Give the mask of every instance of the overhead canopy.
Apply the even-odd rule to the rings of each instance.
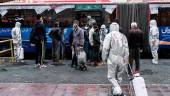
[[[11,2],[0,3],[0,5],[31,5],[35,4],[42,5],[47,5],[52,4],[50,5],[57,4],[111,4],[126,3],[147,3],[152,4],[150,3],[154,4],[152,3],[156,4],[159,3],[163,3],[165,4],[170,3],[170,0],[8,0]]]
[[[26,5],[31,4],[106,4],[121,3],[125,3],[129,1],[127,0],[14,0],[14,2],[10,2],[2,4],[0,5],[6,5],[10,4],[14,5],[12,4],[17,5],[22,4]]]
[[[46,10],[47,10],[52,8],[49,6],[1,6],[0,9],[0,14],[3,16],[6,14],[8,9],[35,9],[36,13],[39,14],[40,14]]]

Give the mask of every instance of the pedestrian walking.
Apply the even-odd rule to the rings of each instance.
[[[149,42],[152,55],[153,58],[152,61],[153,64],[158,64],[158,52],[157,52],[159,48],[159,30],[158,29],[156,20],[151,20],[150,23],[150,27],[149,38]]]
[[[94,66],[98,66],[98,65],[100,61],[100,38],[99,29],[97,25],[94,26],[93,40],[93,47],[92,45],[93,52],[93,56]]]
[[[119,85],[122,79],[121,76],[124,71],[126,67],[126,64],[128,64],[129,55],[129,51],[128,44],[126,36],[119,32],[119,25],[117,23],[113,22],[110,26],[110,31],[106,36],[104,40],[102,54],[102,58],[103,62],[107,63],[108,69],[108,76],[107,74],[108,79],[112,84],[112,92],[113,96],[124,96],[121,88],[120,85]]]
[[[132,75],[139,76],[140,74],[140,52],[142,52],[143,48],[143,34],[141,30],[139,28],[136,22],[132,22],[131,24],[131,28],[128,34],[128,38],[129,50],[129,62],[131,66],[132,69],[133,67],[133,61],[135,61],[135,69],[133,73],[135,73],[130,75]],[[130,72],[130,67],[129,69],[129,74]]]
[[[42,16],[39,14],[37,16],[37,21],[34,26],[30,35],[30,38],[31,46],[35,46],[36,52],[36,57],[35,61],[36,63],[36,67],[41,68],[46,67],[48,67],[43,64],[43,57],[44,53],[43,55],[44,51],[43,53],[44,49],[44,46],[46,42],[46,33],[45,26],[43,22]]]
[[[91,55],[91,48],[89,40],[89,25],[86,23],[84,23],[84,25],[82,29],[84,30],[84,50],[86,54],[86,56],[87,62],[85,63],[90,64],[91,58],[92,58]]]
[[[83,29],[79,27],[79,21],[77,20],[76,19],[73,23],[73,32],[72,36],[73,40],[72,43],[73,41],[72,46],[73,46],[72,49],[73,53],[74,51],[73,56],[71,67],[73,67],[77,68],[78,66],[78,59],[77,61],[78,52],[81,51],[79,50],[83,48],[84,42],[84,30]]]
[[[16,22],[15,25],[14,29],[13,27],[11,34],[12,33],[13,44],[14,48],[14,56],[16,60],[16,62],[22,62],[22,59],[24,59],[24,51],[22,47],[22,41],[21,30],[20,26],[21,28],[21,23],[20,22]]]
[[[106,35],[108,32],[108,31],[105,25],[103,25],[105,24],[101,25],[100,30],[100,51],[102,51],[104,39]]]
[[[95,26],[97,26],[97,23],[95,22],[94,21],[92,25],[90,25],[89,36],[89,46],[91,58],[90,65],[94,65],[94,55],[93,55],[94,53],[93,48],[94,43],[93,39],[94,41],[93,34],[95,31],[94,25]]]
[[[49,37],[52,38],[52,56],[53,62],[59,63],[60,57],[61,53],[60,55],[61,47],[61,29],[59,27],[59,22],[56,22],[53,27],[50,33],[49,32]]]

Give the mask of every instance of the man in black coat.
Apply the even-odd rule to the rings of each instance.
[[[59,27],[59,22],[56,22],[51,30],[50,34],[49,32],[49,37],[52,38],[52,56],[53,62],[59,63],[60,58],[61,56],[60,57],[61,53],[60,55],[61,51],[61,41],[62,43],[61,39],[62,41],[61,37],[62,39],[61,34],[61,29]]]
[[[135,69],[133,73],[135,73],[132,75],[138,76],[140,75],[139,71],[140,67],[140,60],[139,62],[140,56],[140,52],[142,51],[143,47],[143,34],[142,32],[138,27],[136,22],[132,22],[131,24],[131,28],[128,34],[128,38],[129,50],[129,54],[130,52],[129,57],[129,62],[131,66],[132,69],[133,65],[133,61],[135,60],[135,65],[136,65]],[[129,71],[130,73],[130,68]]]
[[[32,46],[35,46],[36,50],[36,67],[40,68],[45,67],[47,66],[43,65],[43,59],[44,47],[46,40],[46,33],[45,26],[43,22],[42,16],[38,14],[37,17],[37,21],[34,26],[31,33],[30,37],[30,41]]]

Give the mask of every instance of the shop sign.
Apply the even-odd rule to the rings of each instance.
[[[102,5],[96,5],[92,4],[94,5],[76,5],[75,8],[76,11],[89,10],[100,10],[102,7]]]

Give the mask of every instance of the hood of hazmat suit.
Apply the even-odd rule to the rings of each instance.
[[[21,23],[20,22],[16,22],[15,26],[16,28],[20,28],[21,27]]]
[[[150,27],[157,27],[157,23],[156,20],[151,20],[150,23]]]

